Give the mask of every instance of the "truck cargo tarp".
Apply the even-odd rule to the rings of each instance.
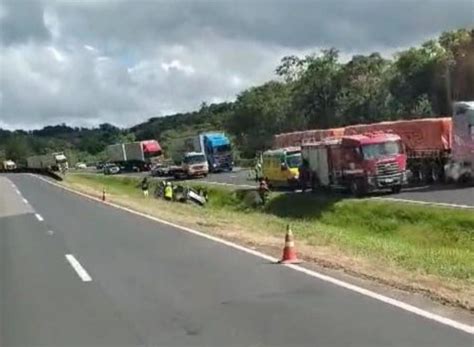
[[[371,124],[365,124],[349,126],[345,128],[345,135],[361,134],[369,132],[380,131],[397,134],[401,139],[408,151],[416,152],[439,151],[447,151],[451,149],[452,139],[451,140],[452,123],[451,118],[427,118],[423,119],[384,122]]]
[[[161,147],[157,141],[153,140],[149,140],[145,141],[141,141],[143,150],[146,153],[152,153],[161,152]]]
[[[320,141],[329,137],[339,138],[344,135],[344,128],[333,128],[329,129],[316,129],[289,133],[277,134],[274,138],[273,148],[283,148],[291,146],[298,146],[307,143],[316,142]]]

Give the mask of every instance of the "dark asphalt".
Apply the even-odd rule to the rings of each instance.
[[[471,335],[289,269],[168,226],[67,193],[31,176],[9,176],[35,210],[44,218],[43,223],[37,220],[28,206],[21,207],[15,194],[0,176],[0,310],[0,346],[304,346],[359,347],[384,346],[472,346],[474,341]],[[93,278],[92,282],[82,282],[63,256],[72,253]],[[13,209],[9,207],[12,199],[16,201]]]

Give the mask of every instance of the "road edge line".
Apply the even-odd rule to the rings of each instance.
[[[401,301],[352,284],[301,266],[292,264],[286,264],[281,266],[283,266],[346,289],[401,309],[406,311],[467,333],[474,335],[474,327],[440,315],[431,312]],[[106,201],[102,201],[101,199],[85,193],[80,192],[48,180],[42,177],[31,174],[31,176],[35,177],[47,183],[67,191],[97,202],[152,220],[156,222],[170,226],[210,240],[223,244],[230,247],[272,262],[278,262],[277,258],[224,239],[204,233],[194,229],[182,226],[136,210]]]
[[[401,198],[379,197],[372,197],[368,199],[370,200],[387,201],[393,202],[404,203],[420,205],[430,206],[437,207],[453,208],[457,209],[474,210],[474,206],[457,204],[445,203],[436,202],[432,202],[413,200],[405,199]]]

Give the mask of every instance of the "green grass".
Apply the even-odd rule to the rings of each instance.
[[[248,225],[258,225],[262,232],[270,234],[280,233],[286,223],[290,223],[298,239],[312,245],[336,247],[348,254],[357,255],[388,266],[392,264],[413,272],[434,275],[442,278],[461,280],[474,285],[474,212],[472,211],[369,200],[348,199],[341,196],[329,196],[318,194],[286,194],[274,193],[264,208],[251,208],[254,193],[247,191],[234,191],[230,189],[195,183],[187,183],[197,187],[205,187],[209,193],[210,201],[206,208],[206,214],[227,218],[229,223]],[[112,194],[141,197],[137,179],[120,177],[73,175],[74,179],[98,189],[105,185]],[[196,216],[203,211],[196,207]]]

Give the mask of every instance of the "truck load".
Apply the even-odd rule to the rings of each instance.
[[[12,171],[17,169],[16,163],[14,161],[10,160],[5,160],[4,162],[3,160],[2,166],[3,170],[8,171]]]
[[[67,159],[63,152],[58,152],[42,155],[31,156],[27,158],[27,168],[32,169],[41,170],[45,170],[58,171],[65,172],[69,167]]]
[[[160,144],[155,140],[146,140],[142,141],[110,145],[106,147],[106,153],[108,162],[114,163],[119,166],[125,171],[148,171],[151,167],[152,163],[158,161],[159,156],[163,153]]]
[[[474,181],[474,101],[468,102],[457,102],[453,104],[453,116],[452,120],[453,124],[452,131],[452,148],[450,161],[445,166],[445,176],[448,181],[461,182],[470,182]]]
[[[401,139],[406,151],[407,157],[407,167],[412,174],[415,180],[428,183],[442,180],[444,175],[444,167],[448,160],[451,152],[452,140],[452,122],[451,118],[426,118],[422,119],[405,120],[346,126],[344,135],[364,134],[368,132],[379,131],[397,134]]]
[[[203,153],[205,156],[209,167],[209,171],[213,172],[232,171],[233,167],[233,156],[231,143],[228,137],[224,133],[216,132],[210,132],[206,133],[203,133],[188,139],[185,142],[185,147],[188,152]]]
[[[344,134],[344,128],[332,128],[330,129],[317,129],[302,131],[278,134],[274,136],[273,143],[273,148],[275,149],[288,147],[295,146],[300,146],[305,143],[312,142],[317,142],[329,137],[336,138],[341,138]]]
[[[353,195],[360,196],[375,190],[389,189],[394,193],[400,192],[406,179],[406,155],[403,148],[401,137],[395,134],[390,134],[379,132],[353,135],[345,135],[341,138],[329,138],[318,142],[303,144],[301,148],[303,165],[309,169],[313,189],[319,187],[348,189]]]

